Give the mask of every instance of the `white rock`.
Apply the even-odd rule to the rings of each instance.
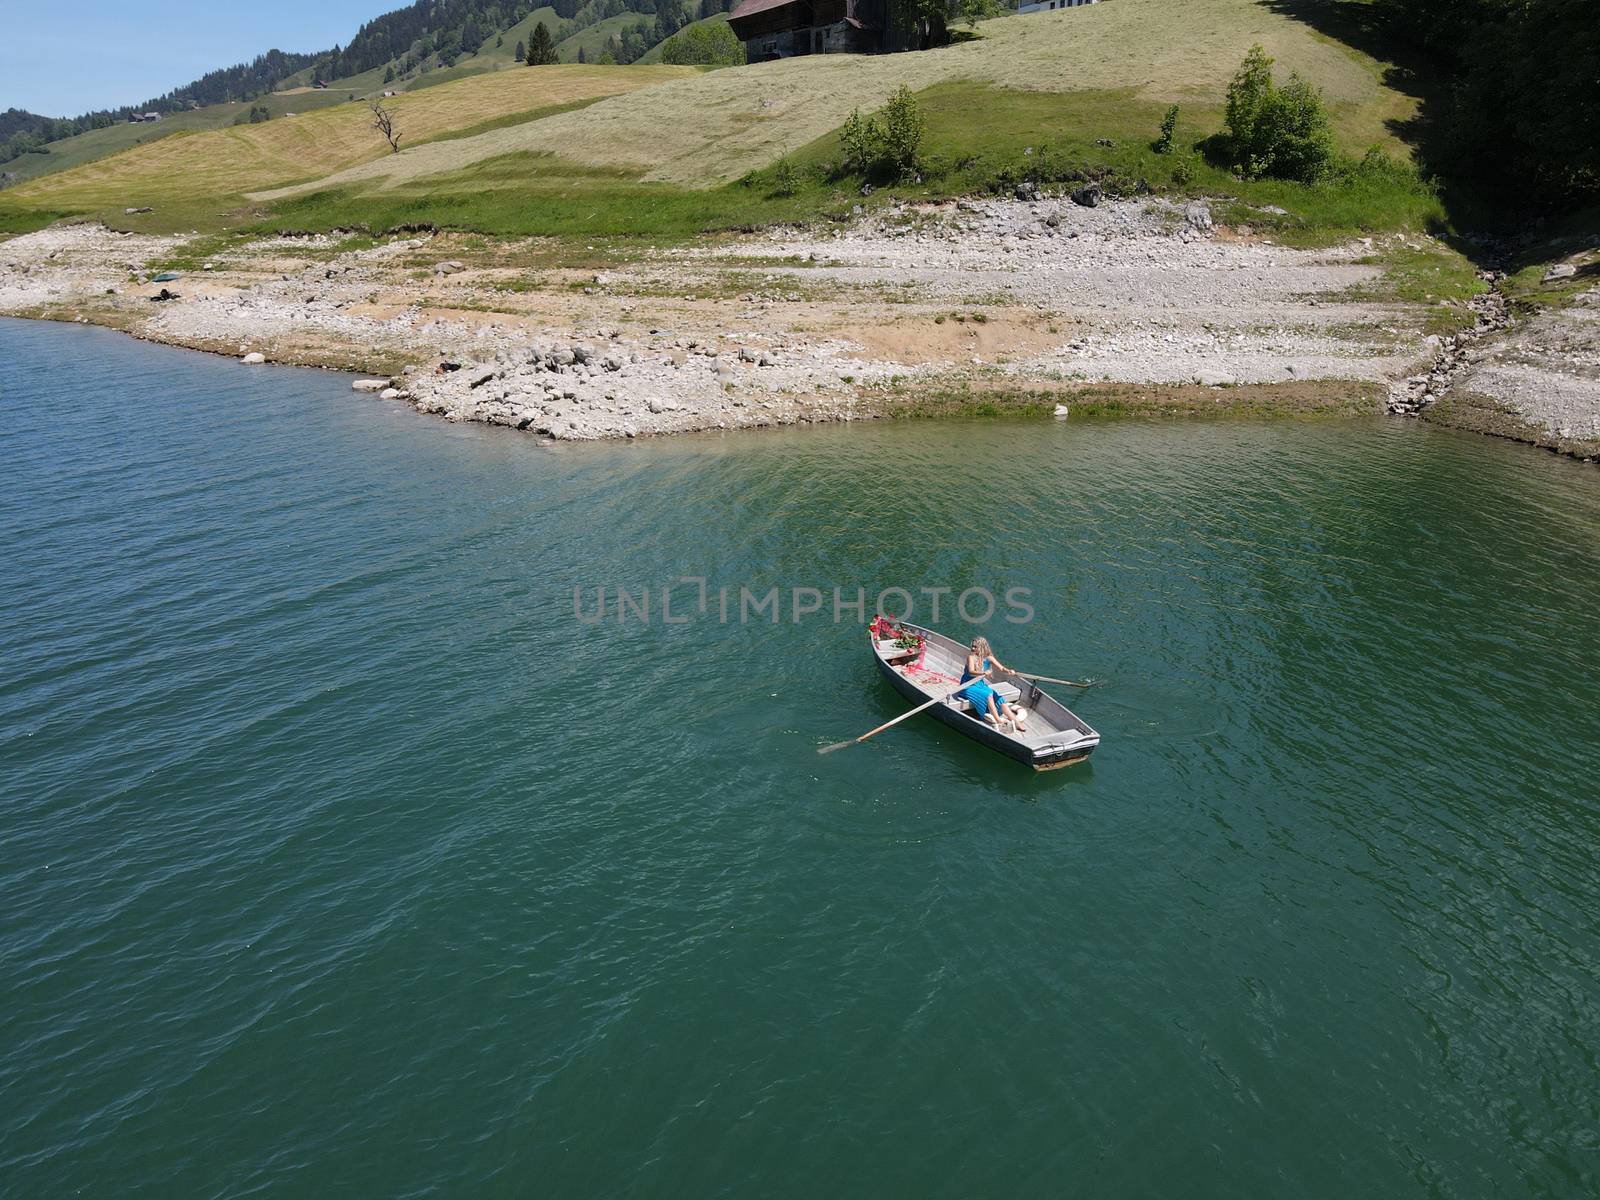
[[[380,398],[387,400],[391,400],[399,398],[401,394],[399,390],[392,387],[387,387],[380,394]]]
[[[252,352],[244,355],[241,361],[246,364],[256,365],[265,363],[266,361],[264,354],[257,352]]]
[[[363,392],[380,392],[388,388],[390,383],[386,380],[366,379],[360,379],[352,382],[352,390]]]

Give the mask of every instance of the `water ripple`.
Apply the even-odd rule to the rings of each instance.
[[[480,1195],[1056,1195],[1067,1178],[1098,1194],[1167,1194],[1179,1172],[1207,1195],[1580,1195],[1600,1190],[1600,935],[1596,931],[1600,490],[1593,470],[1505,444],[1402,423],[914,423],[547,449],[508,431],[450,426],[351,393],[340,376],[235,366],[83,329],[0,322],[0,846],[0,1193]],[[814,751],[902,711],[863,657],[858,623],[576,622],[572,588],[658,587],[685,574],[749,587],[1028,586],[1037,620],[986,629],[1007,661],[1104,685],[1069,698],[1107,739],[1089,765],[1034,777],[928,720],[824,758]]]

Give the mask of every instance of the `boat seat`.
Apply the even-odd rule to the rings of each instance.
[[[1021,696],[1020,689],[1014,684],[1007,682],[989,684],[997,696],[1013,705],[1019,705]],[[958,698],[955,705],[959,710],[969,712],[973,711],[972,703],[964,698]]]

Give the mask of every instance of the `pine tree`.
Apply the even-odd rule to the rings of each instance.
[[[520,62],[526,60],[526,49],[523,42],[517,41],[515,48],[515,60]]]
[[[585,64],[587,60],[585,49],[580,44],[577,54],[577,62],[580,64]]]
[[[542,20],[535,26],[528,45],[526,60],[528,66],[550,65],[557,62],[554,46],[548,29]]]

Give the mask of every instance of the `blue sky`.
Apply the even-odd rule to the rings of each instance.
[[[67,0],[0,0],[0,110],[17,107],[54,116],[72,116],[88,110],[137,103],[186,83],[212,69],[247,60],[270,48],[305,52],[344,43],[365,20],[405,5],[409,0],[216,0],[204,3],[193,0]]]

